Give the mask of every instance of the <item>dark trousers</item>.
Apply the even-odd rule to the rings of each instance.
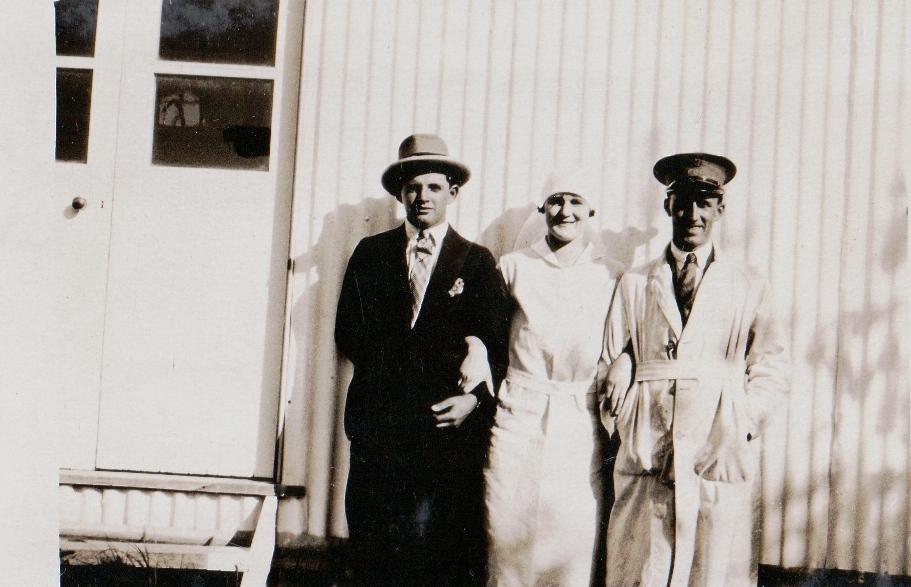
[[[427,455],[367,455],[353,446],[346,496],[346,513],[349,527],[352,568],[356,585],[484,585],[486,581],[486,533],[484,528],[483,477],[480,465],[468,466],[445,462],[426,463]]]

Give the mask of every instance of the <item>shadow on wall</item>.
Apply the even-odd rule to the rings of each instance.
[[[870,262],[864,270],[864,274],[856,276],[863,288],[858,287],[850,292],[854,302],[859,301],[861,309],[841,312],[839,318],[841,325],[840,342],[861,341],[865,352],[860,357],[840,351],[837,366],[838,390],[856,397],[863,396],[871,380],[878,375],[888,383],[877,421],[877,432],[886,432],[893,429],[897,410],[909,407],[900,403],[902,399],[907,400],[907,390],[899,386],[904,366],[902,353],[907,304],[907,295],[902,280],[907,270],[908,230],[907,206],[902,215],[896,214],[888,226],[874,229],[885,235],[878,250],[869,250],[866,257]],[[824,355],[812,350],[806,356],[807,363],[819,367]],[[820,326],[821,332],[817,332],[818,340],[825,340],[824,333],[836,332],[836,325]],[[904,202],[905,192],[904,184],[900,179],[894,191]],[[875,300],[882,297],[882,290],[875,292],[880,287],[889,292],[888,302],[883,303]],[[904,206],[895,206],[896,212]]]
[[[291,311],[291,332],[296,351],[292,359],[295,376],[291,389],[286,427],[297,427],[307,452],[290,451],[294,455],[303,457],[304,478],[308,487],[310,514],[322,514],[313,507],[318,504],[326,505],[325,534],[339,534],[345,520],[333,520],[333,504],[341,505],[348,461],[337,453],[346,443],[342,426],[342,414],[347,384],[350,378],[350,365],[339,360],[334,343],[334,326],[336,305],[347,260],[360,238],[395,227],[398,202],[388,196],[367,197],[354,204],[344,204],[323,217],[322,224],[318,240],[294,259],[294,280],[305,284],[293,301]],[[318,534],[321,523],[309,523],[309,532]]]
[[[635,227],[628,227],[620,231],[603,230],[600,236],[608,255],[624,267],[629,268],[637,257],[636,253],[637,249],[647,246],[658,234],[658,229],[653,226],[646,229]]]
[[[908,213],[904,180],[898,177],[892,188],[893,203],[886,204],[894,211],[887,226],[868,226],[862,268],[856,276],[841,276],[848,287],[843,289],[841,303],[847,303],[852,310],[839,312],[838,358],[835,367],[834,447],[848,447],[848,455],[833,454],[830,511],[832,542],[829,547],[840,564],[852,559],[851,568],[868,570],[871,565],[885,565],[887,569],[900,568],[909,574],[907,531],[911,509],[907,463],[911,450],[908,434],[911,391],[908,384],[907,293]],[[806,360],[819,362],[819,356],[809,353]],[[826,329],[829,333],[837,331],[831,326]]]
[[[880,226],[869,225],[865,239],[850,244],[855,248],[842,263],[841,291],[820,292],[819,303],[836,299],[840,307],[835,321],[817,323],[807,346],[793,349],[794,373],[807,366],[812,380],[792,380],[792,394],[814,393],[813,411],[792,411],[788,419],[790,427],[813,429],[808,450],[815,459],[817,454],[830,455],[826,475],[809,477],[784,486],[786,507],[799,511],[813,511],[821,489],[828,506],[828,516],[820,519],[808,515],[802,527],[781,524],[781,536],[764,537],[765,543],[774,542],[781,551],[806,552],[809,560],[840,568],[853,568],[868,571],[884,569],[909,573],[907,531],[911,506],[907,460],[911,450],[908,432],[911,397],[907,376],[907,294],[904,280],[907,274],[907,212],[903,182],[895,184],[896,202],[886,204],[896,213]],[[831,422],[814,418],[817,402],[831,405]],[[803,446],[782,445],[787,455],[795,455]],[[823,372],[834,385],[821,388],[818,379]],[[794,490],[804,480],[808,492]],[[844,271],[859,269],[854,276]],[[795,316],[795,320],[815,318]]]
[[[479,244],[489,249],[496,259],[507,253],[511,252],[529,244],[522,241],[523,233],[531,218],[537,215],[535,204],[530,203],[526,205],[507,209],[497,218],[490,223],[481,233],[477,240]]]

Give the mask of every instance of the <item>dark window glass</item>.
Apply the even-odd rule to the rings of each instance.
[[[63,161],[86,162],[87,158],[92,81],[93,70],[57,68],[57,77],[56,160]]]
[[[159,56],[167,60],[264,65],[274,65],[277,17],[277,0],[165,0],[162,7]]]
[[[56,49],[57,55],[90,57],[94,55],[98,0],[56,0],[54,4],[55,8],[55,17]]]
[[[268,80],[169,75],[156,75],[157,90],[153,142],[153,163],[164,165],[268,170],[270,141],[273,82]]]

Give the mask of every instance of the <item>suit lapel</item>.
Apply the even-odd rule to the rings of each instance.
[[[407,235],[403,224],[396,231],[392,243],[388,250],[389,256],[386,260],[386,268],[381,269],[389,272],[393,289],[394,287],[392,298],[397,301],[393,310],[402,318],[393,322],[409,325],[411,318],[411,308],[412,300],[408,275],[408,270],[406,258]]]
[[[653,261],[649,272],[648,285],[648,290],[655,300],[678,339],[682,331],[682,321],[674,293],[672,269],[666,259],[666,254]]]
[[[415,323],[415,327],[432,317],[440,308],[448,303],[450,297],[448,292],[453,286],[459,275],[468,253],[470,244],[459,236],[452,227],[449,227],[441,245],[440,253],[428,284],[422,305]]]

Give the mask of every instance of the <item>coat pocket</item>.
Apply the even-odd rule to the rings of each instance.
[[[721,392],[712,425],[704,447],[697,455],[694,462],[695,473],[704,480],[728,483],[735,483],[749,481],[754,477],[757,465],[756,456],[748,439],[751,424],[751,420],[744,392],[741,386],[726,382]]]
[[[616,424],[620,447],[616,463],[616,471],[631,475],[640,475],[647,474],[655,469],[654,463],[660,460],[658,453],[664,453],[670,442],[670,434],[663,426],[657,425],[653,418],[656,407],[650,404],[650,390],[647,383],[636,383],[629,391],[616,418]]]

